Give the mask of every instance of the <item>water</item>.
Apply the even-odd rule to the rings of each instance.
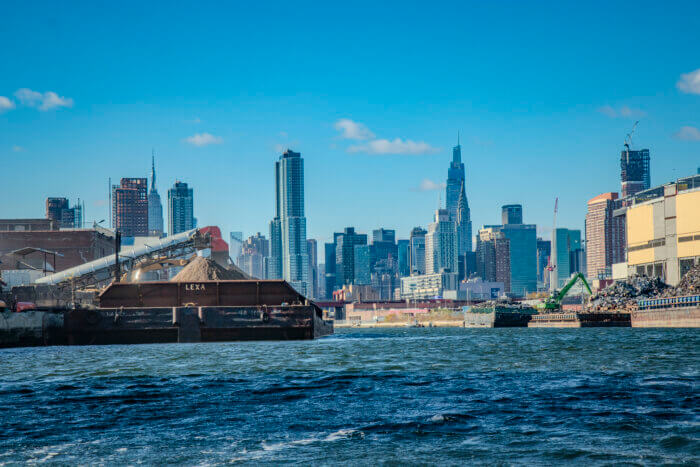
[[[537,464],[568,463],[604,464],[617,463],[700,463],[699,372],[700,330],[587,329],[565,330],[533,329],[372,329],[368,330],[339,330],[335,336],[314,341],[8,349],[0,352],[0,465],[30,462],[94,464],[155,463],[203,464],[284,462],[328,464],[427,463],[454,464],[474,463]]]

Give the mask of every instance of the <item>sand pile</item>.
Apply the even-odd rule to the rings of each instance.
[[[211,259],[198,256],[185,267],[176,275],[170,280],[174,282],[192,282],[212,280],[246,280],[251,278],[233,264],[230,269],[226,269]]]

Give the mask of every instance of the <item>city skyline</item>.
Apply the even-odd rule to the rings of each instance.
[[[578,11],[581,22],[555,21],[569,16],[561,5],[541,9],[518,5],[503,7],[467,3],[446,11],[416,15],[381,5],[374,19],[364,19],[367,33],[351,40],[332,33],[339,25],[317,25],[329,40],[324,44],[303,33],[288,39],[290,48],[278,49],[283,14],[270,20],[270,38],[245,26],[245,19],[262,13],[250,5],[232,15],[242,28],[226,28],[215,18],[212,25],[188,24],[154,4],[144,8],[133,22],[139,42],[124,40],[116,49],[124,66],[115,67],[113,57],[91,53],[112,43],[124,14],[98,15],[99,21],[82,21],[81,12],[70,16],[48,3],[46,14],[34,17],[20,4],[7,8],[8,25],[0,34],[3,41],[18,44],[6,52],[0,93],[0,154],[6,171],[21,174],[38,167],[33,191],[2,207],[2,217],[41,217],[44,198],[54,196],[85,200],[86,224],[108,217],[106,180],[148,176],[150,148],[158,152],[161,189],[182,178],[197,191],[194,209],[201,225],[218,225],[225,231],[264,232],[275,200],[268,165],[287,147],[304,154],[306,160],[308,237],[323,243],[347,225],[365,233],[382,226],[396,229],[398,238],[407,238],[413,226],[427,226],[445,182],[444,171],[458,130],[467,174],[466,192],[475,234],[480,226],[498,223],[500,205],[522,203],[529,221],[538,225],[539,235],[549,239],[554,198],[560,199],[559,226],[583,230],[588,200],[595,194],[619,190],[619,158],[626,135],[639,119],[632,148],[651,150],[652,186],[694,173],[700,162],[698,63],[690,50],[700,6],[691,2],[674,11],[648,4],[629,9],[623,4]],[[655,37],[625,35],[619,28],[618,18],[644,23],[654,17]],[[52,28],[50,18],[60,19],[75,35],[44,40]],[[12,177],[0,187],[0,195],[7,199],[24,188],[21,177]],[[196,37],[190,45],[168,31],[191,29]],[[455,13],[465,26],[448,31],[441,25]],[[89,35],[91,47],[67,56],[65,52]],[[337,17],[339,23],[358,21],[358,11]],[[178,72],[194,59],[203,72]],[[249,78],[227,64],[230,60],[247,66]],[[411,39],[399,33],[409,27],[425,32]],[[29,56],[49,69],[21,66]],[[533,50],[521,55],[512,45],[521,41]],[[250,51],[232,46],[248,35]],[[302,65],[304,73],[274,73],[279,68],[294,69]],[[329,66],[319,70],[311,59],[316,54]],[[599,169],[593,177],[579,176],[588,166]],[[256,203],[235,203],[254,194]],[[398,14],[399,23],[381,20]],[[301,26],[312,20],[295,15]],[[538,35],[544,29],[557,41]],[[431,65],[413,67],[414,59]],[[187,18],[202,18],[196,9]],[[149,21],[153,28],[135,27]],[[164,47],[167,59],[157,57]],[[398,64],[410,66],[402,74]]]

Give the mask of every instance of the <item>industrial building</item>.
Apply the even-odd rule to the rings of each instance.
[[[644,274],[651,277],[661,277],[667,284],[676,285],[687,271],[700,262],[700,175],[679,179],[674,182],[637,193],[632,199],[632,204],[626,208],[627,260],[627,274]]]

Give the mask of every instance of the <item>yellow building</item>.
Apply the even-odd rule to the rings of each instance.
[[[644,274],[651,277],[659,277],[671,285],[676,285],[687,271],[695,265],[700,263],[700,175],[681,179],[676,182],[647,190],[635,196],[633,205],[628,207],[626,213],[627,243],[627,261],[629,274]]]

